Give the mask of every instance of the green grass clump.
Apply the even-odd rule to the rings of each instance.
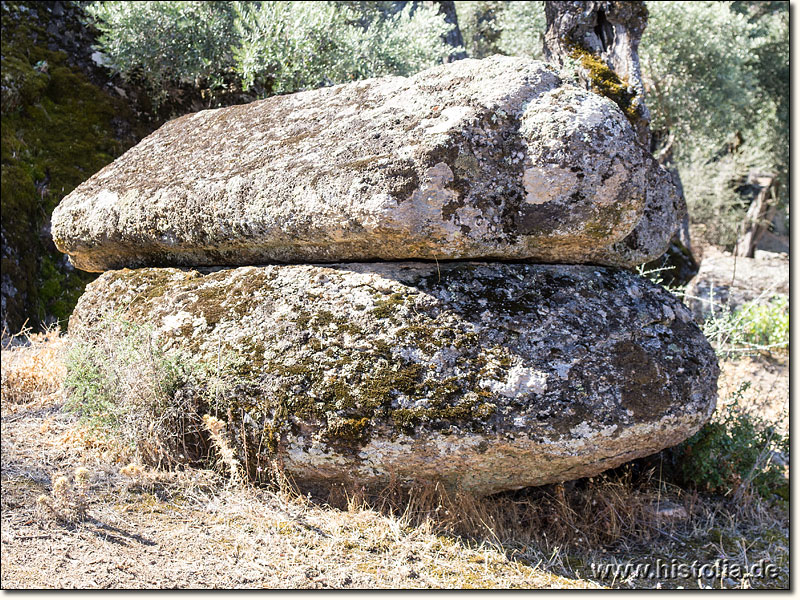
[[[787,352],[789,345],[789,309],[788,298],[784,296],[773,296],[767,300],[762,296],[746,303],[735,309],[726,304],[717,304],[711,299],[712,310],[703,324],[703,332],[721,358],[759,352]]]
[[[734,312],[734,318],[741,320],[743,337],[745,341],[753,345],[788,349],[789,341],[789,305],[788,298],[784,296],[774,296],[766,303],[760,303],[755,301],[747,302]]]

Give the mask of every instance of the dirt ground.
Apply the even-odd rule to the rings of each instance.
[[[26,404],[2,402],[2,588],[438,588],[445,587],[512,588],[659,587],[661,582],[628,580],[603,581],[589,574],[588,560],[617,562],[631,561],[727,558],[756,561],[760,557],[784,566],[779,579],[771,582],[686,582],[684,587],[783,587],[788,584],[788,520],[773,512],[757,526],[711,505],[692,512],[694,517],[671,528],[651,544],[625,544],[589,552],[563,552],[549,561],[539,553],[486,539],[473,542],[439,532],[433,527],[413,527],[402,520],[359,505],[340,511],[301,497],[246,488],[228,488],[220,476],[204,469],[173,472],[127,469],[121,455],[80,428],[74,416],[64,411],[59,392]],[[745,379],[753,383],[746,397],[754,409],[784,424],[788,408],[788,358],[756,356],[724,362],[719,395],[723,399]],[[81,466],[89,471],[84,518],[57,517],[38,500],[42,495],[51,500],[60,475],[68,476]],[[677,587],[674,580],[663,587]]]
[[[113,453],[92,446],[91,439],[77,433],[75,418],[61,410],[59,401],[52,399],[2,411],[2,588],[371,588],[510,587],[536,588],[595,587],[591,582],[566,579],[509,558],[504,551],[490,545],[469,547],[457,539],[444,537],[424,528],[407,527],[401,520],[356,507],[344,511],[321,507],[303,499],[246,488],[230,489],[213,472],[194,470],[176,473],[139,473],[127,477]],[[59,520],[36,502],[42,494],[50,498],[57,477],[82,466],[90,471],[85,520]]]
[[[718,396],[721,404],[725,404],[743,385],[750,383],[742,393],[741,405],[751,413],[760,416],[776,426],[779,432],[788,434],[789,422],[789,358],[787,353],[781,354],[757,354],[729,359],[721,363],[721,372],[718,385]]]

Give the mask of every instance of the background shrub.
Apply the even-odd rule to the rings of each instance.
[[[85,10],[101,33],[98,39],[99,48],[106,57],[109,67],[128,79],[134,78],[141,81],[156,102],[164,101],[173,86],[183,84],[213,87],[221,86],[226,78],[230,78],[233,63],[231,47],[235,40],[234,13],[230,2],[173,1],[169,2],[151,1],[139,2],[109,1],[91,3]]]
[[[397,13],[386,10],[382,2],[140,2],[107,1],[92,3],[87,9],[101,33],[98,47],[108,58],[109,66],[127,78],[140,78],[157,103],[166,100],[175,86],[184,85],[211,89],[237,85],[262,97],[386,74],[407,75],[443,61],[455,50],[441,39],[451,28],[435,5],[414,6],[413,2]]]
[[[741,319],[744,339],[749,343],[758,346],[774,348],[784,348],[788,350],[789,338],[789,302],[787,296],[773,296],[766,304],[755,301],[747,302],[734,313],[734,317]]]
[[[788,483],[782,467],[773,459],[773,452],[783,452],[788,456],[789,440],[760,418],[743,411],[739,404],[743,393],[749,386],[744,384],[735,394],[733,401],[717,411],[713,419],[697,433],[672,451],[677,459],[679,480],[683,485],[721,494],[736,493],[740,495],[751,489],[764,497],[777,493],[785,496],[788,491]]]
[[[768,298],[762,296],[747,302],[735,310],[724,304],[714,304],[703,325],[703,333],[711,343],[720,358],[750,353],[760,352],[789,351],[789,302],[786,296],[775,296]]]

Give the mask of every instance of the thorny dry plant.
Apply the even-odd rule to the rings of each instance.
[[[227,432],[226,423],[215,417],[207,414],[203,416],[203,423],[206,430],[208,432],[221,460],[228,469],[230,484],[234,486],[240,486],[244,484],[244,479],[240,462],[235,457],[235,452],[227,440]]]
[[[37,500],[37,505],[45,515],[55,517],[59,521],[70,523],[80,521],[86,518],[89,501],[89,482],[90,472],[84,467],[78,467],[74,472],[72,478],[63,475],[56,478],[54,482],[51,496],[41,494]]]

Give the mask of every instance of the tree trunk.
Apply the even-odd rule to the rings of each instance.
[[[753,258],[758,243],[769,228],[777,207],[774,191],[774,175],[768,174],[757,174],[749,178],[762,188],[749,208],[742,229],[742,233],[737,241],[735,253],[738,256]]]
[[[647,21],[647,9],[641,1],[546,1],[545,5],[546,27],[544,43],[544,55],[547,60],[563,65],[569,61],[578,61],[578,76],[586,87],[607,96],[618,104],[634,127],[640,140],[646,147],[650,148],[649,113],[644,102],[644,91],[638,54],[638,46]]]
[[[435,3],[439,5],[439,14],[445,15],[445,21],[453,26],[444,38],[445,43],[454,48],[460,48],[460,50],[455,51],[449,55],[447,63],[463,59],[467,57],[461,32],[458,24],[455,3],[452,1],[440,1]]]

